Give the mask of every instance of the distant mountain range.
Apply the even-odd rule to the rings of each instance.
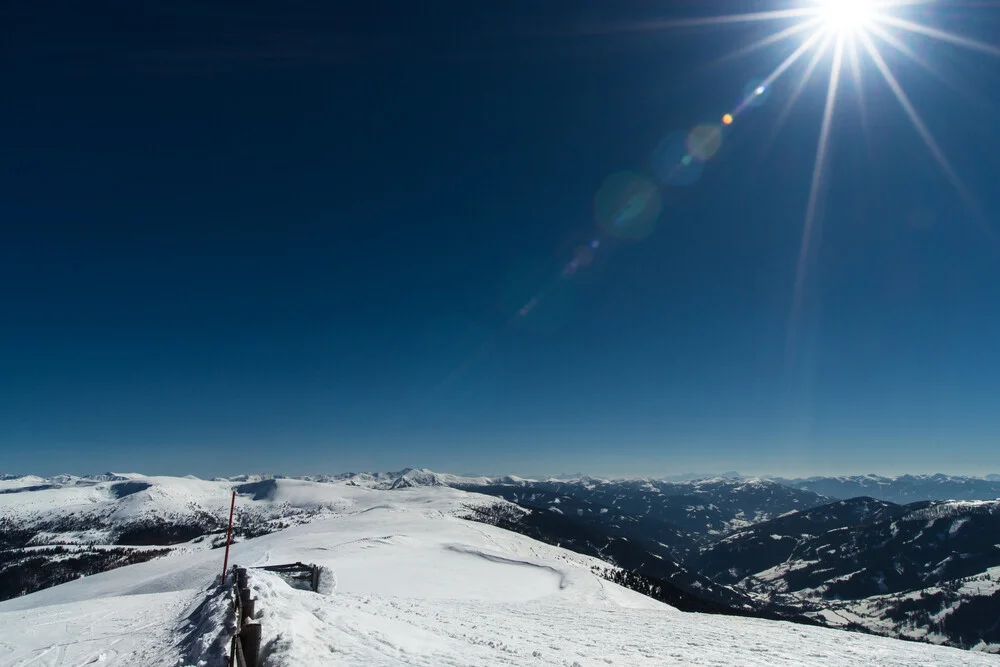
[[[275,474],[244,474],[227,477],[215,477],[212,481],[250,482],[271,479],[294,479],[324,483],[341,482],[373,488],[392,488],[428,485],[472,487],[522,483],[530,485],[554,484],[615,485],[666,485],[669,492],[684,492],[685,484],[704,484],[711,481],[740,480],[747,482],[758,480],[774,482],[783,486],[834,499],[845,499],[866,496],[893,503],[902,504],[924,500],[987,500],[1000,499],[1000,474],[988,474],[982,477],[936,474],[882,476],[873,474],[850,476],[817,476],[805,478],[788,478],[768,476],[748,477],[734,471],[715,476],[701,476],[691,473],[658,478],[636,479],[608,479],[577,474],[532,479],[513,476],[495,476],[457,475],[416,468],[408,468],[394,472],[354,472],[298,476]],[[124,481],[144,477],[138,473],[106,473],[79,476],[67,474],[44,477],[29,475],[0,474],[0,491],[29,486],[64,485],[85,485],[111,481]]]
[[[590,478],[539,481],[504,478],[484,483],[452,482],[457,488],[500,497],[527,508],[562,514],[581,524],[598,527],[607,534],[641,541],[651,553],[683,562],[702,545],[710,542],[734,530],[797,510],[813,507],[829,500],[812,492],[798,490],[765,480],[720,478],[690,482],[667,482],[648,480],[597,480]]]
[[[991,474],[982,478],[939,474],[925,475],[904,475],[893,477],[870,475],[842,477],[815,477],[794,479],[772,478],[777,482],[791,487],[814,492],[826,496],[843,499],[866,496],[890,502],[903,504],[924,500],[975,500],[1000,499],[1000,475]]]

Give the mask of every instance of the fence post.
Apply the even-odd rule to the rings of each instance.
[[[247,667],[257,667],[260,649],[261,639],[261,625],[257,623],[248,623],[241,628],[240,635],[240,642],[242,646],[243,654]]]
[[[250,589],[246,588],[242,588],[239,592],[241,606],[244,610],[248,607],[251,602],[251,593]]]
[[[251,621],[255,619],[255,599],[249,599],[249,595],[248,598],[243,604],[243,608],[242,615],[244,619],[249,618]]]

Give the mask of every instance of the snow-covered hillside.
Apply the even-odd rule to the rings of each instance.
[[[700,562],[702,572],[718,582],[735,584],[750,594],[796,607],[832,625],[860,627],[879,633],[1000,653],[1000,633],[996,620],[1000,611],[1000,501],[923,501],[902,506],[869,498],[854,498],[795,513],[739,531],[703,550]]]
[[[469,506],[496,500],[444,487],[422,487],[384,491],[340,483],[324,485],[326,495],[312,502],[329,507],[328,517],[235,544],[231,561],[247,566],[299,561],[316,563],[330,569],[335,577],[322,595],[292,588],[274,574],[252,571],[264,637],[264,666],[312,665],[735,665],[996,665],[994,656],[788,623],[684,613],[593,576],[591,567],[601,562],[500,529],[457,518]],[[184,553],[99,574],[0,603],[0,664],[21,667],[32,665],[212,665],[224,645],[228,602],[215,585],[222,567],[220,550]],[[263,491],[277,498],[316,493],[320,486],[279,480]]]
[[[165,522],[178,526],[224,527],[228,515],[232,490],[238,491],[236,514],[238,522],[260,522],[260,530],[266,530],[266,522],[336,510],[343,505],[342,495],[330,485],[296,480],[267,480],[238,484],[189,478],[136,476],[126,481],[103,481],[83,484],[37,485],[0,494],[0,520],[15,523],[17,529],[44,535],[35,540],[45,542],[44,533],[59,532],[61,540],[71,540],[70,532],[75,529],[91,533],[76,540],[80,543],[130,543],[131,531],[155,527]]]
[[[823,610],[810,614],[821,618],[832,627],[864,628],[878,634],[951,645],[997,653],[1000,647],[997,643],[989,644],[982,636],[983,627],[995,636],[1000,612],[1000,567],[993,567],[980,574],[949,581],[943,584],[914,591],[875,596],[859,600],[837,600],[829,602]]]
[[[333,485],[295,480],[269,480],[239,483],[207,481],[191,478],[128,476],[115,475],[108,481],[64,476],[60,481],[19,478],[6,480],[8,488],[0,494],[0,599],[14,597],[89,574],[169,554],[209,549],[222,543],[233,489],[238,491],[234,527],[238,539],[260,535],[342,511],[344,497]]]

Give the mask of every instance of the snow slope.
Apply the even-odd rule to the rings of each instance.
[[[59,486],[27,492],[0,494],[0,516],[10,516],[28,524],[39,518],[49,522],[68,517],[105,518],[118,522],[136,519],[191,516],[203,511],[222,518],[228,513],[231,491],[235,488],[242,492],[237,502],[240,508],[251,505],[254,501],[265,500],[298,508],[329,508],[341,503],[342,496],[334,490],[324,493],[325,485],[295,480],[280,480],[243,484],[222,483],[191,478],[165,477],[144,477],[136,480],[101,482],[92,484]]]
[[[276,575],[256,570],[251,575],[263,628],[265,666],[276,667],[307,665],[746,665],[996,665],[994,656],[793,624],[683,613],[593,576],[590,566],[605,563],[456,516],[467,505],[496,500],[441,486],[384,491],[345,484],[330,484],[321,502],[337,507],[328,518],[235,544],[230,561],[248,566],[301,561],[329,567],[323,595],[292,588]],[[215,586],[221,567],[221,550],[194,552],[113,570],[0,603],[0,665],[13,667],[79,665],[214,665],[226,640],[227,592]],[[306,493],[302,484],[280,479],[269,491],[276,497]]]
[[[49,482],[44,478],[33,475],[16,476],[8,475],[0,475],[0,493],[8,492],[25,488],[48,484]]]
[[[143,477],[134,479],[38,487],[0,493],[0,529],[24,534],[28,544],[176,544],[204,534],[224,532],[232,491],[237,490],[235,525],[238,533],[260,534],[295,523],[306,522],[320,515],[335,514],[343,509],[346,501],[335,485],[288,479],[253,482],[240,484],[173,477]],[[167,526],[184,528],[186,536],[169,539],[164,536],[148,537]]]

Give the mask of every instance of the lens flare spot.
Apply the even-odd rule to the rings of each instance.
[[[577,246],[574,252],[573,257],[566,265],[563,270],[564,277],[572,276],[592,263],[594,256],[594,251],[589,245]]]
[[[720,127],[715,125],[699,125],[692,130],[688,137],[687,146],[690,155],[694,158],[703,162],[708,160],[715,156],[721,147],[722,141],[722,132]]]
[[[763,105],[770,96],[771,91],[769,86],[761,79],[753,79],[747,83],[744,89],[743,96],[743,105],[746,107],[759,107]]]
[[[631,172],[622,172],[611,175],[607,178],[595,197],[595,217],[598,225],[611,236],[629,239],[641,239],[650,235],[654,230],[661,211],[662,203],[660,193],[656,185],[641,175]]]
[[[724,125],[728,126],[733,124],[732,123],[734,122],[734,118],[732,114],[727,113],[722,117],[722,121]]]
[[[678,131],[668,134],[652,153],[652,165],[653,171],[658,181],[667,185],[682,187],[692,185],[699,180],[703,171],[702,163],[695,161],[689,153],[687,147],[687,133]]]

